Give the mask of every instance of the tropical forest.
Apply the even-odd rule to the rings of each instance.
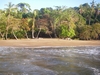
[[[68,5],[64,6],[54,6],[54,8],[50,7],[43,8],[39,9],[36,9],[32,10],[31,6],[27,3],[19,3],[16,5],[11,2],[5,4],[5,9],[0,9],[0,39],[5,39],[3,40],[12,39],[26,39],[31,38],[29,39],[40,38],[57,38],[64,39],[69,38],[73,39],[86,40],[100,40],[100,3],[95,3],[95,1],[93,0],[92,2],[88,3],[84,3],[77,7],[65,7]]]

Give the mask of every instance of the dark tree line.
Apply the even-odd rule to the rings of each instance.
[[[31,9],[30,5],[27,3],[19,3],[16,5],[15,5],[10,2],[7,4],[5,10],[0,10],[0,38],[5,39],[12,39],[29,38],[36,38],[40,37],[47,38],[68,38],[77,39],[86,40],[90,40],[94,39],[95,40],[100,39],[100,3],[98,3],[96,4],[94,0],[90,3],[91,4],[85,3],[83,4],[78,7],[68,8],[67,8],[64,6],[55,6],[55,9],[51,8],[41,8],[40,10],[36,9],[33,12]]]

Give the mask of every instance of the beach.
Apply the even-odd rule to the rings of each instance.
[[[68,46],[100,46],[100,40],[87,40],[89,41],[85,40],[73,40],[59,39],[46,39],[41,38],[37,39],[20,39],[16,40],[12,39],[8,40],[0,40],[0,46],[3,47],[1,46],[5,47],[3,46],[7,47],[5,46],[10,47],[52,47],[61,46],[59,47]]]

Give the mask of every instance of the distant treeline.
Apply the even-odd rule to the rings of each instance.
[[[33,12],[31,9],[30,5],[27,3],[19,3],[16,5],[15,5],[10,2],[7,4],[6,5],[4,10],[0,10],[0,38],[3,39],[13,39],[30,38],[40,38],[38,37],[47,38],[70,38],[74,39],[89,40],[100,40],[100,3],[98,3],[96,4],[94,0],[90,3],[91,4],[85,3],[83,4],[78,7],[73,7],[67,8],[64,6],[55,6],[55,9],[51,8],[41,8],[40,10],[36,9]]]

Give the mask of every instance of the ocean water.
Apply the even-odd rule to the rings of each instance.
[[[18,47],[0,47],[0,75],[100,75],[100,46],[79,46],[75,47],[42,47],[38,48]]]

